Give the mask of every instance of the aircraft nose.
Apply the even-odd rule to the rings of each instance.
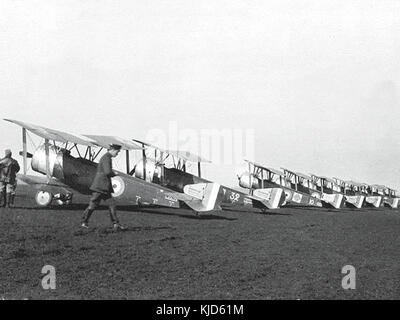
[[[37,148],[32,156],[31,166],[34,171],[50,176],[54,176],[55,168],[58,167],[62,167],[62,154],[55,146],[51,145],[48,148],[48,155],[44,143]]]

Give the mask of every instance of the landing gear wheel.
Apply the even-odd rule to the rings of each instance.
[[[36,193],[35,198],[36,203],[40,206],[45,207],[47,206],[52,202],[53,196],[50,192],[40,190]]]

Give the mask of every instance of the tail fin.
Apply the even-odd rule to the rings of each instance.
[[[191,208],[196,211],[201,212],[221,209],[220,205],[223,197],[218,197],[220,189],[220,185],[217,183],[198,183],[196,184],[189,184],[184,187],[184,192],[185,194],[197,199],[201,201],[185,201],[186,204]]]
[[[360,209],[362,206],[364,202],[365,196],[361,195],[347,196],[346,194],[345,199],[347,204],[349,204],[354,207]]]
[[[323,202],[324,203],[337,209],[341,208],[344,202],[344,195],[342,194],[329,194],[323,193],[321,199]]]
[[[366,199],[366,204],[370,206],[376,207],[376,208],[380,207],[381,201],[382,201],[382,197],[380,196],[367,196]]]
[[[267,188],[263,189],[255,189],[253,192],[253,198],[254,198],[259,201],[265,206],[269,209],[276,209],[280,207],[283,203],[285,200],[285,194],[282,188]]]
[[[399,200],[399,198],[388,198],[384,199],[384,205],[393,208],[393,209],[398,208]]]

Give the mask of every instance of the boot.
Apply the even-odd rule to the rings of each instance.
[[[116,212],[116,208],[114,206],[110,206],[109,209],[110,218],[113,225],[118,224],[119,224],[119,223]]]
[[[0,201],[2,201],[1,207],[6,207],[7,199],[7,194],[4,192],[3,191],[0,195]]]
[[[83,224],[87,225],[90,218],[90,217],[94,211],[94,209],[89,209],[91,208],[87,207],[84,212],[82,216],[82,224]]]
[[[7,193],[7,208],[10,208],[12,204],[12,195],[11,193]]]
[[[127,229],[128,228],[120,224],[116,213],[116,207],[111,206],[110,208],[109,206],[109,211],[111,220],[113,225],[113,229],[117,231],[117,230],[121,230],[123,231]]]

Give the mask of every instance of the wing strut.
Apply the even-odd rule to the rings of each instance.
[[[145,145],[146,144],[142,143],[142,147],[143,147],[142,151],[143,163],[143,180],[147,181],[146,180],[146,158]]]
[[[264,170],[261,170],[261,175],[262,183],[261,181],[262,187],[263,190],[264,188]]]
[[[249,169],[249,188],[250,186],[249,191],[249,195],[252,195],[252,183],[251,179],[252,175],[251,170],[251,165],[249,161],[248,165]]]
[[[126,171],[128,175],[130,172],[129,157],[129,150],[126,150]]]
[[[50,178],[50,171],[49,154],[49,139],[46,138],[45,141],[45,147],[46,163],[46,175],[49,180]]]
[[[25,176],[27,172],[27,149],[26,128],[23,127],[22,129],[22,133],[23,151],[23,170]]]
[[[199,160],[198,165],[198,177],[201,178],[201,164]]]

